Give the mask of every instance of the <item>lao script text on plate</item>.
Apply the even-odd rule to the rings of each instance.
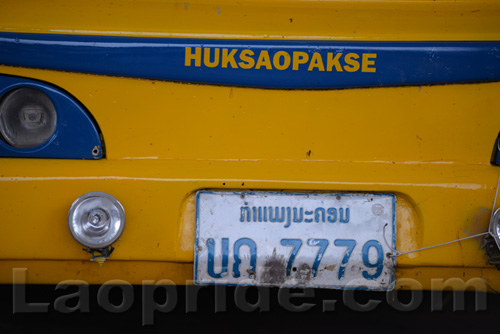
[[[391,194],[362,194],[356,193],[342,194],[322,193],[318,194],[258,192],[220,192],[200,191],[197,196],[197,224],[195,254],[195,283],[200,284],[244,284],[270,286],[289,286],[335,288],[358,288],[380,290],[389,290],[393,286],[395,261],[386,255],[395,248],[395,197]]]

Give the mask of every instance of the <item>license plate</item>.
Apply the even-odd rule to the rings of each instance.
[[[196,235],[195,246],[195,284],[208,284],[310,287],[343,289],[352,288],[375,290],[389,290],[394,286],[395,259],[387,255],[395,249],[395,196],[391,194],[342,193],[230,192],[198,191],[197,196]]]

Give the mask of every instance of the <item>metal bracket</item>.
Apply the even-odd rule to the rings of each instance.
[[[497,246],[495,241],[491,235],[488,235],[482,240],[481,245],[481,249],[484,249],[486,253],[489,265],[495,265],[495,266],[499,271],[500,269],[500,251],[498,247]]]
[[[91,254],[91,261],[99,263],[101,265],[109,258],[112,253],[115,247],[109,246],[101,249],[97,249],[83,248],[84,251]]]

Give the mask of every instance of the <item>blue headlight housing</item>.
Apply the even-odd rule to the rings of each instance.
[[[81,104],[65,92],[48,84],[29,79],[0,75],[0,157],[56,158],[69,159],[101,159],[103,155],[103,144],[98,126]]]
[[[491,164],[498,166],[500,166],[500,133],[499,133],[494,143],[494,145],[490,162],[491,162]]]

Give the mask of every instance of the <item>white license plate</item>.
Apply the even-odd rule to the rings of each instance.
[[[395,260],[387,255],[395,249],[395,196],[391,194],[339,193],[232,192],[199,191],[197,195],[197,210],[194,275],[196,284],[209,284],[310,287],[329,288],[357,288],[375,290],[388,290],[393,288],[394,282]]]

